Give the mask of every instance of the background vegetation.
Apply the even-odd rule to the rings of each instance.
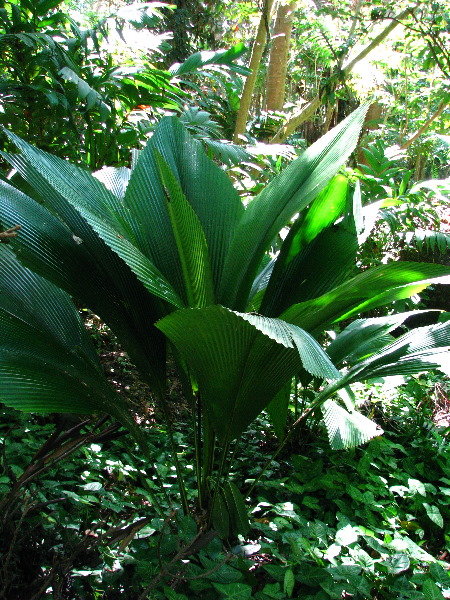
[[[450,6],[447,2],[303,1],[220,2],[189,0],[147,3],[13,0],[0,9],[0,395],[0,599],[195,599],[435,599],[450,598],[449,312],[449,148]]]

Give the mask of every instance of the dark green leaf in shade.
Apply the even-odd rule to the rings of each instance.
[[[212,522],[213,528],[217,531],[219,535],[222,539],[226,539],[229,535],[230,529],[230,519],[229,510],[222,492],[219,491],[214,498],[214,503],[212,515]]]
[[[239,534],[245,536],[246,536],[250,528],[250,525],[248,517],[248,511],[241,493],[235,484],[228,480],[224,485],[223,490],[227,508],[229,514],[231,530],[235,536]]]

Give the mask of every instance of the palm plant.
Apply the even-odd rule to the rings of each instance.
[[[302,154],[245,206],[225,173],[206,156],[202,147],[175,117],[163,118],[131,173],[126,169],[104,169],[96,176],[33,147],[8,132],[20,153],[3,155],[29,184],[31,197],[0,181],[0,217],[10,245],[1,247],[0,294],[0,398],[8,405],[27,411],[106,412],[121,420],[145,446],[145,435],[134,422],[124,402],[108,387],[69,296],[89,307],[112,328],[165,409],[165,357],[169,351],[178,367],[192,411],[199,507],[222,535],[247,529],[243,498],[229,476],[230,448],[265,407],[277,418],[277,430],[283,432],[286,410],[286,388],[294,376],[307,373],[323,385],[299,421],[322,408],[332,447],[346,447],[364,442],[380,432],[374,423],[356,411],[348,385],[372,377],[442,367],[448,357],[448,322],[417,330],[395,341],[389,334],[394,326],[391,320],[359,320],[340,334],[327,354],[319,343],[324,329],[361,313],[413,295],[435,281],[448,281],[450,270],[439,264],[391,263],[354,275],[358,243],[367,235],[358,193],[350,196],[346,178],[336,173],[355,147],[366,110],[363,106]],[[183,509],[190,511],[185,486],[168,420]],[[270,254],[273,239],[291,222],[290,230],[275,257]],[[15,239],[13,227],[22,226]]]

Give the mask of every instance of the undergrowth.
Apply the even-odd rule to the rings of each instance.
[[[1,456],[0,493],[3,497],[1,549],[1,598],[70,600],[129,599],[146,598],[177,600],[205,599],[286,599],[318,600],[352,598],[431,600],[450,597],[450,578],[447,570],[450,551],[450,452],[448,448],[448,427],[435,425],[435,403],[425,401],[435,393],[447,398],[448,382],[442,379],[416,377],[400,387],[396,398],[379,383],[359,394],[386,432],[362,448],[338,452],[330,451],[324,432],[316,425],[303,432],[272,465],[248,502],[252,527],[247,537],[223,541],[209,532],[201,531],[192,517],[182,515],[177,499],[176,478],[164,432],[154,419],[148,426],[148,436],[156,469],[145,463],[140,453],[124,432],[98,419],[80,424],[73,418],[25,416],[5,407],[1,413]],[[236,452],[235,480],[242,490],[249,488],[275,445],[264,415],[250,430]],[[192,441],[184,436],[186,414],[179,410],[176,434],[184,451],[181,457],[186,475],[193,474]],[[54,441],[63,434],[64,451]],[[155,501],[163,508],[164,516],[157,513]],[[163,494],[157,479],[164,481]]]

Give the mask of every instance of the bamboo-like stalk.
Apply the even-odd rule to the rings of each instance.
[[[267,110],[282,110],[284,104],[286,77],[290,43],[294,14],[297,3],[295,0],[285,4],[280,4],[277,9],[271,47],[270,51],[267,78],[267,93],[266,106]]]
[[[264,0],[264,5],[263,10],[252,50],[249,67],[251,72],[248,76],[245,82],[243,91],[240,100],[240,104],[236,119],[235,128],[233,136],[234,143],[239,143],[240,136],[244,134],[251,104],[257,76],[261,60],[267,39],[268,29],[268,25],[274,0]]]
[[[271,144],[282,143],[304,122],[311,118],[322,103],[323,93],[321,89],[314,99],[309,102],[300,112],[296,114],[284,124],[270,141]],[[355,66],[383,42],[389,35],[401,22],[404,19],[414,11],[416,7],[411,8],[409,7],[397,15],[387,27],[378,35],[353,59],[344,66],[340,74],[344,79],[352,71]]]
[[[418,130],[414,135],[401,145],[400,149],[403,150],[407,149],[410,145],[424,133],[426,132],[429,127],[442,113],[450,104],[450,100],[443,100],[440,104],[436,110],[424,124]]]

